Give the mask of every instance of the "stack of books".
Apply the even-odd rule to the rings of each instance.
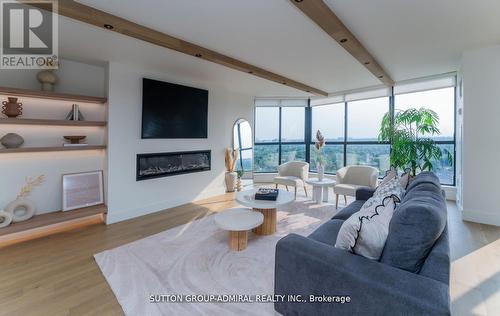
[[[261,200],[272,201],[276,201],[278,196],[279,190],[277,189],[260,188],[255,194],[255,200]]]

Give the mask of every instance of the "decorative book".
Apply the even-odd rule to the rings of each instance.
[[[279,190],[277,189],[260,188],[255,194],[255,200],[259,200],[276,201],[278,196]]]

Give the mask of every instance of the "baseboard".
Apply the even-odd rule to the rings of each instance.
[[[462,218],[464,221],[468,221],[478,223],[497,226],[500,226],[500,213],[496,214],[491,212],[477,211],[469,211],[465,210],[463,211],[462,212]]]
[[[197,196],[195,200],[189,197],[180,198],[163,201],[156,203],[145,205],[139,208],[131,209],[119,212],[118,213],[113,211],[112,206],[108,205],[108,211],[107,215],[106,224],[111,224],[138,217],[162,211],[185,204],[219,195],[225,194],[225,187],[217,187],[202,193]]]

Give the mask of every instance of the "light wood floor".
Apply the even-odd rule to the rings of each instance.
[[[123,315],[122,311],[111,290],[101,273],[93,258],[93,254],[128,243],[188,222],[235,205],[233,193],[222,196],[184,205],[170,210],[107,226],[94,226],[0,249],[0,315]],[[500,310],[500,227],[461,222],[458,211],[454,203],[448,203],[452,261],[451,297],[454,315],[498,315]]]

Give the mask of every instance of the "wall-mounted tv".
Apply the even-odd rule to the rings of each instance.
[[[208,120],[208,91],[201,89],[144,78],[143,79],[142,129],[142,139],[161,138],[167,139],[178,138],[207,138]]]

